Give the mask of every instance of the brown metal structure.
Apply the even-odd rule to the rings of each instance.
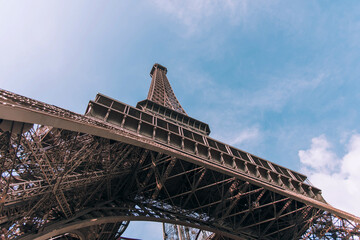
[[[118,239],[131,221],[155,221],[213,232],[212,239],[360,239],[360,218],[332,207],[323,198],[320,190],[306,181],[306,176],[209,137],[210,129],[208,125],[187,115],[176,98],[167,79],[165,67],[155,64],[151,71],[152,81],[148,97],[133,107],[101,94],[97,95],[94,101],[89,102],[85,116],[0,89],[0,152],[1,186],[0,215],[1,237],[7,239]]]
[[[147,99],[158,104],[166,107],[186,115],[186,113],[180,104],[175,95],[168,80],[166,75],[168,70],[163,66],[159,64],[154,64],[154,65],[150,73],[152,79]]]

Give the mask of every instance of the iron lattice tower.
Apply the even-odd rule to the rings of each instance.
[[[264,239],[360,239],[360,218],[330,206],[323,198],[320,190],[307,182],[306,176],[209,137],[210,129],[208,125],[187,115],[176,98],[166,77],[167,69],[156,63],[151,71],[152,80],[148,98],[133,107],[101,94],[97,95],[94,101],[89,102],[85,116],[0,89],[0,153],[1,185],[0,215],[1,237],[6,239],[120,239],[130,221],[156,221],[164,223],[164,239],[180,237],[188,239]]]

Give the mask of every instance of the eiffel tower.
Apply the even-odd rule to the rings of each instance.
[[[90,101],[84,115],[76,113],[4,90],[0,90],[0,167],[1,171],[0,236],[4,239],[119,239],[131,221],[154,221],[164,223],[164,239],[360,239],[360,218],[333,207],[322,198],[321,190],[309,183],[304,175],[209,137],[210,129],[208,124],[188,116],[175,96],[166,75],[168,69],[156,63],[149,72],[152,78],[148,98],[137,103],[136,108],[98,93],[94,101]]]

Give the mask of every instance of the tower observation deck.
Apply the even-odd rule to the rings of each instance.
[[[0,237],[7,239],[120,239],[130,221],[156,221],[164,224],[164,239],[346,239],[360,239],[360,218],[333,207],[324,200],[320,189],[310,184],[305,175],[210,137],[209,125],[188,115],[178,101],[167,78],[167,68],[156,63],[150,71],[151,81],[148,97],[134,107],[99,93],[88,105],[84,115],[80,114],[0,89],[0,227]]]

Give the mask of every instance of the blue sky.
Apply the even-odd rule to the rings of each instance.
[[[210,124],[211,136],[279,164],[306,173],[314,184],[323,190],[323,194],[330,204],[358,215],[360,211],[355,203],[360,201],[359,179],[360,165],[360,112],[360,3],[356,1],[290,1],[264,1],[203,0],[83,1],[0,1],[0,87],[33,98],[81,113],[85,111],[88,101],[100,92],[131,105],[146,98],[150,82],[149,72],[155,61],[168,67],[168,77],[179,100],[189,115]]]

